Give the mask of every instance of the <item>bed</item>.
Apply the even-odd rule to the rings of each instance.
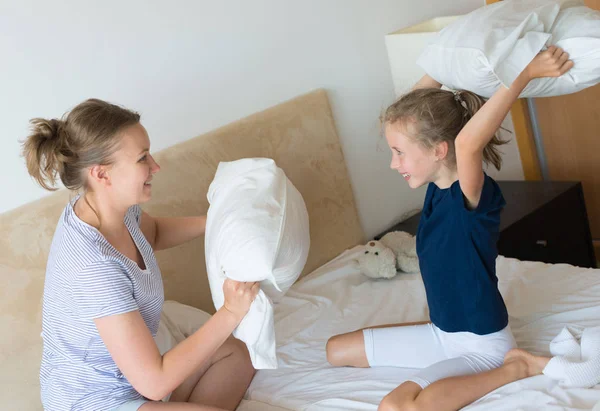
[[[325,341],[332,335],[371,325],[427,319],[424,289],[419,275],[400,275],[391,280],[371,280],[359,272],[353,260],[366,240],[361,226],[327,94],[324,90],[316,90],[159,152],[154,156],[163,168],[154,180],[154,197],[143,209],[156,216],[197,215],[208,210],[206,192],[219,162],[248,157],[268,157],[274,159],[302,194],[308,208],[311,231],[311,248],[302,277],[275,308],[279,369],[258,371],[238,411],[325,410],[375,410],[382,397],[415,371],[398,368],[359,369],[330,367],[325,360]],[[40,410],[39,367],[41,355],[41,300],[47,256],[56,222],[70,194],[63,190],[0,216],[0,328],[8,332],[0,333],[0,382],[3,388],[3,410]],[[520,347],[544,354],[552,337],[567,323],[587,327],[600,323],[600,270],[587,270],[569,266],[522,262],[499,257],[498,262],[500,285],[509,309],[511,325]],[[157,258],[163,274],[166,298],[193,307],[175,314],[176,328],[185,323],[188,330],[199,326],[214,309],[206,276],[203,238],[183,246],[159,252]],[[469,407],[473,410],[540,410],[587,409],[600,400],[600,387],[567,391],[542,375],[502,387]],[[166,310],[182,304],[167,303]]]
[[[426,320],[428,315],[423,284],[419,274],[400,274],[390,280],[373,280],[361,274],[353,260],[364,250],[361,245],[343,253],[296,283],[275,309],[275,320],[279,368],[275,370],[261,370],[256,375],[238,411],[279,410],[376,410],[379,402],[386,394],[414,373],[413,369],[388,367],[368,369],[335,368],[328,365],[325,356],[325,342],[332,335],[379,324]],[[519,347],[547,356],[549,343],[566,324],[588,327],[600,325],[600,270],[580,268],[568,265],[553,265],[536,262],[524,262],[500,256],[497,260],[499,286],[507,304],[510,315],[510,324]],[[600,401],[600,385],[589,389],[566,389],[543,374],[509,384],[496,390],[464,409],[469,411],[492,410],[588,410]]]

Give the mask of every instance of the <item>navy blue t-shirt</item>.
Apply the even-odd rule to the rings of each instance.
[[[478,207],[472,210],[468,209],[458,181],[455,181],[448,189],[441,189],[431,182],[428,187],[417,233],[417,252],[429,306],[431,322],[445,332],[459,332],[466,331],[481,335],[493,333],[507,327],[508,317],[506,307],[497,286],[495,263],[498,255],[497,242],[499,235],[500,213],[505,204],[505,200],[497,183],[486,174]]]

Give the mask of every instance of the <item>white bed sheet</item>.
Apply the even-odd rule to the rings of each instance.
[[[324,345],[330,336],[373,325],[424,320],[428,318],[424,289],[420,274],[401,274],[390,280],[373,280],[361,274],[352,260],[365,249],[359,246],[346,252],[296,283],[275,308],[275,321],[279,369],[258,371],[238,411],[323,410],[374,410],[385,395],[414,373],[414,369],[386,367],[369,369],[335,368],[327,364]],[[600,270],[585,269],[562,264],[554,265],[498,257],[497,264],[499,285],[508,307],[511,326],[519,347],[541,354],[549,354],[548,343],[567,324],[589,327],[600,325]],[[492,410],[589,410],[600,401],[600,385],[590,389],[566,389],[542,375],[509,384],[494,391],[464,409],[469,411]]]

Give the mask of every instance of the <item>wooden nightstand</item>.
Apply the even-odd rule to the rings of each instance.
[[[507,204],[501,215],[500,236],[498,243],[499,254],[505,256],[527,261],[540,261],[550,263],[566,263],[583,267],[597,267],[581,183],[577,182],[498,181]],[[415,235],[420,217],[420,213],[382,232],[374,239],[379,239],[387,232],[401,230]]]

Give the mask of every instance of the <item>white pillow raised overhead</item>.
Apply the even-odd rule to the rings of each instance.
[[[235,337],[245,342],[248,347],[253,365],[257,369],[277,367],[272,301],[278,301],[301,274],[307,259],[310,243],[308,214],[301,195],[273,160],[264,158],[256,158],[220,163],[213,181],[208,189],[208,199],[210,206],[207,216],[205,247],[207,270],[213,301],[217,310],[224,304],[223,285],[225,278],[248,282],[261,281],[261,290],[244,319],[233,333]]]
[[[540,97],[562,95],[576,92],[600,82],[600,12],[585,7],[583,0],[506,0],[476,10],[460,18],[439,32],[435,39],[426,48],[416,62],[432,77],[449,88],[468,90],[489,98],[502,85],[508,87],[538,53],[550,45],[561,47],[569,54],[575,65],[569,72],[558,78],[540,78],[532,80],[522,93],[520,97]]]

